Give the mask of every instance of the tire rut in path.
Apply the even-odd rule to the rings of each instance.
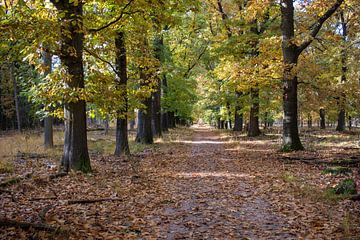
[[[283,228],[287,226],[284,219],[272,212],[271,205],[266,199],[255,194],[251,173],[242,173],[236,156],[228,155],[224,158],[224,152],[230,142],[220,137],[219,133],[205,128],[195,128],[190,148],[185,147],[184,151],[189,151],[184,158],[178,161],[177,172],[172,173],[173,177],[164,178],[165,187],[174,201],[159,208],[153,216],[158,216],[152,219],[158,229],[157,236],[162,239],[203,239],[207,238],[230,239],[242,239],[246,238],[255,239],[263,238],[270,239],[294,239],[293,235],[284,232]]]

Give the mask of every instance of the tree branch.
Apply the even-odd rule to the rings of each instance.
[[[199,55],[196,61],[191,65],[190,65],[184,75],[184,77],[187,77],[191,70],[195,67],[197,63],[205,53],[208,47],[208,42],[202,51]]]
[[[332,16],[332,15],[340,6],[344,1],[345,0],[336,0],[335,4],[326,11],[317,21],[317,22],[312,25],[309,30],[310,30],[310,34],[309,32],[310,37],[307,41],[303,42],[300,46],[297,47],[298,54],[300,54],[303,50],[309,46],[316,36],[320,30],[325,21]]]
[[[107,28],[121,20],[125,12],[126,8],[128,8],[130,5],[134,0],[129,0],[129,2],[123,7],[119,16],[114,20],[99,28],[95,29],[89,29],[89,32],[98,32]]]
[[[96,53],[92,52],[86,48],[84,48],[85,53],[86,52],[92,56],[109,65],[112,70],[118,75],[119,75],[119,73],[113,65],[112,63],[104,59],[98,55]]]

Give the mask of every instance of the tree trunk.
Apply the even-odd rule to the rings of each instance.
[[[109,115],[107,115],[104,121],[104,135],[108,135],[109,129],[109,124],[110,118],[109,120]]]
[[[118,90],[119,88],[123,94],[121,101],[122,108],[118,111],[118,115],[116,125],[116,142],[115,153],[114,151],[115,156],[128,155],[130,154],[129,146],[128,141],[128,127],[127,129],[128,121],[128,107],[127,84],[128,80],[127,73],[127,62],[126,53],[125,36],[124,32],[121,31],[116,34],[115,38],[116,58],[116,65],[117,77],[116,81]]]
[[[167,132],[169,127],[169,116],[167,110],[163,110],[162,117],[161,126],[162,124],[162,130],[163,132]],[[168,89],[167,79],[165,75],[164,75],[162,79],[162,95],[163,97],[166,96]]]
[[[326,128],[325,115],[325,109],[321,108],[320,111],[320,127],[321,129],[325,129]]]
[[[20,110],[18,94],[17,81],[16,81],[14,65],[13,63],[10,63],[10,67],[9,71],[11,79],[13,83],[13,91],[15,107],[16,115],[17,129],[20,133],[22,129],[21,127],[21,123]]]
[[[283,0],[281,6],[281,15],[282,13],[281,28],[283,41],[282,42],[282,48],[284,68],[283,71],[283,108],[284,112],[283,123],[283,150],[302,150],[304,149],[299,138],[298,123],[297,86],[298,82],[295,68],[297,64],[299,55],[300,54],[294,42],[294,8],[292,0]]]
[[[173,112],[168,112],[168,116],[169,128],[174,128],[176,127],[175,120],[175,113]]]
[[[131,119],[130,122],[130,130],[134,130],[135,129],[135,125],[136,123],[134,119]]]
[[[251,137],[255,137],[260,135],[261,133],[259,127],[259,89],[257,88],[252,88],[251,91],[251,101],[252,101],[251,105],[249,123],[248,132],[248,136]]]
[[[142,129],[139,129],[138,132],[139,133],[136,138],[137,142],[145,144],[151,144],[153,143],[153,139],[152,118],[152,99],[151,95],[147,97],[142,102],[146,109],[144,110],[139,111],[139,122],[141,116],[142,120]],[[147,82],[147,77],[141,69],[140,74],[141,84],[142,86],[146,86]],[[138,128],[140,127],[139,125]]]
[[[44,118],[44,144],[45,148],[53,148],[54,144],[53,143],[53,118],[49,115]],[[45,49],[42,54],[43,62],[45,67],[44,76],[45,77],[49,74],[51,73],[52,63],[52,56],[46,48]]]
[[[52,148],[54,147],[53,140],[53,118],[50,116],[48,116],[44,118],[44,144],[45,148]]]
[[[311,114],[308,114],[308,124],[307,122],[308,128],[312,128],[312,118]]]
[[[234,125],[234,131],[242,131],[243,129],[243,114],[241,113],[242,107],[240,106],[239,99],[241,97],[242,93],[238,92],[236,92],[236,97],[238,98],[235,104],[236,104],[235,107]]]
[[[347,24],[344,17],[343,11],[341,11],[340,14],[340,19],[342,35],[342,40],[343,44],[341,52],[341,62],[342,66],[341,77],[341,83],[345,83],[347,80],[346,73],[347,75],[347,53],[346,49],[347,33]],[[344,131],[346,126],[345,127],[346,121],[345,104],[346,98],[345,93],[341,93],[338,102],[339,111],[338,116],[338,120],[337,124],[336,131]]]
[[[345,120],[346,116],[345,116],[346,114],[344,109],[340,109],[339,114],[338,112],[338,117],[337,122],[336,131],[344,131],[346,126],[345,127],[346,122]]]
[[[352,117],[350,116],[348,116],[348,127],[350,131],[352,127]]]
[[[157,76],[156,90],[153,94],[153,113],[154,131],[154,135],[158,137],[162,137],[162,131],[161,118],[162,120],[161,111],[161,93],[162,85],[161,76]],[[161,35],[157,34],[154,40],[154,45],[155,57],[160,63],[161,65],[163,62],[163,47],[164,49],[163,39]],[[160,73],[160,68],[158,70]]]
[[[84,88],[84,79],[83,60],[82,56],[83,52],[83,42],[84,36],[82,30],[82,18],[83,12],[81,3],[76,4],[74,1],[61,1],[51,0],[59,12],[61,24],[61,43],[60,58],[62,63],[65,67],[68,76],[65,82],[66,86],[72,90]],[[68,172],[69,169],[78,170],[85,172],[91,171],[90,160],[88,152],[86,125],[86,105],[85,101],[81,99],[77,99],[76,101],[66,102],[64,107],[65,117],[64,121],[65,123],[64,148],[61,164],[62,171]]]
[[[137,134],[135,140],[136,142],[141,143],[141,142],[144,137],[144,125],[143,112],[142,110],[138,110],[138,115],[137,120],[138,118],[137,127]]]
[[[153,99],[152,103],[153,111],[152,118],[153,116],[154,129],[154,136],[159,137],[163,136],[162,135],[161,120],[161,84],[159,79],[157,85],[156,90],[157,91],[153,93]]]

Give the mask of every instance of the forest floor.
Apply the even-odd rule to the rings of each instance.
[[[132,144],[133,156],[126,158],[111,157],[113,133],[105,137],[99,133],[89,133],[90,149],[93,172],[89,174],[72,172],[67,176],[51,179],[50,175],[56,173],[61,146],[51,151],[36,151],[30,147],[36,140],[29,141],[28,149],[15,153],[11,163],[0,164],[0,184],[10,179],[22,176],[14,183],[0,188],[0,223],[9,220],[33,224],[30,229],[9,226],[0,228],[0,239],[154,239],[360,239],[360,203],[335,194],[329,189],[345,178],[356,179],[359,193],[360,180],[358,166],[350,165],[348,171],[337,175],[325,173],[327,167],[340,160],[345,163],[360,158],[359,136],[347,133],[341,134],[330,131],[308,131],[301,135],[307,151],[288,153],[280,152],[280,135],[274,131],[256,138],[249,138],[244,135],[197,126],[172,130],[152,146],[142,147]],[[10,148],[17,137],[0,137],[0,146]],[[89,204],[82,200],[98,200]],[[40,231],[41,226],[51,227]],[[25,141],[35,137],[31,134]]]

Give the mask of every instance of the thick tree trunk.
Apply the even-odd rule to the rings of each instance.
[[[299,55],[300,54],[296,45],[292,42],[294,39],[294,8],[292,0],[283,0],[281,6],[282,19],[281,24],[282,38],[282,47],[284,68],[283,71],[283,108],[284,112],[283,121],[283,150],[302,150],[304,149],[299,138],[298,123],[297,86],[298,82],[295,68],[297,64]]]
[[[128,80],[127,73],[127,62],[126,53],[125,36],[124,32],[121,31],[117,33],[115,38],[116,56],[116,65],[117,77],[116,81],[118,90],[119,88],[123,94],[121,104],[123,107],[118,111],[118,115],[116,125],[116,142],[115,153],[114,151],[115,156],[128,155],[130,154],[129,146],[128,141],[128,127],[127,129],[128,121],[128,107],[127,84]]]
[[[76,4],[72,1],[61,1],[51,0],[59,12],[61,17],[61,43],[60,58],[62,63],[65,67],[68,76],[66,82],[65,81],[66,86],[72,90],[84,88],[84,79],[83,60],[82,56],[83,52],[83,42],[84,36],[82,30],[82,18],[83,12],[81,3]],[[85,172],[91,171],[90,160],[88,152],[86,125],[86,104],[84,100],[80,99],[74,101],[65,103],[64,111],[65,113],[65,120],[64,151],[61,163],[61,170],[66,172],[70,169],[79,170]]]
[[[326,128],[325,115],[325,109],[321,108],[319,114],[320,112],[320,127],[321,129],[325,129]]]
[[[259,89],[257,88],[252,88],[251,91],[251,101],[252,101],[251,105],[249,121],[248,134],[249,137],[255,137],[260,135],[261,133],[259,127]]]
[[[54,144],[53,143],[53,118],[50,116],[46,116],[44,119],[44,144],[45,148],[53,148]],[[44,76],[46,77],[47,75],[51,73],[52,63],[52,56],[46,48],[45,49],[42,54],[43,62],[45,67]]]

